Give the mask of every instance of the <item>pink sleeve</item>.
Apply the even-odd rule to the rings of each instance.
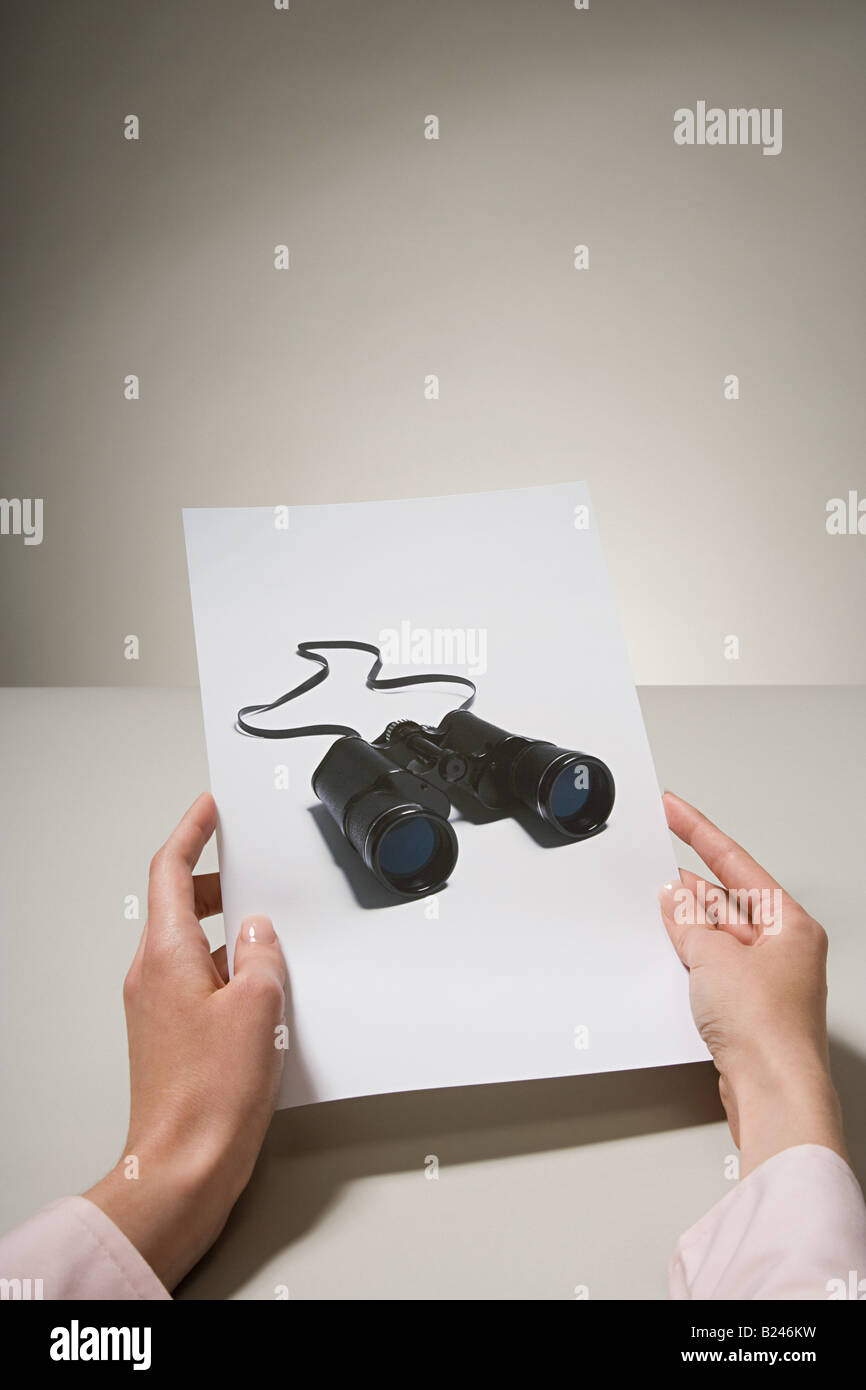
[[[68,1196],[48,1204],[0,1240],[0,1278],[12,1281],[10,1297],[52,1300],[170,1300],[170,1294],[129,1240],[100,1208],[82,1196]]]
[[[672,1299],[724,1300],[857,1298],[866,1292],[866,1207],[859,1184],[848,1164],[832,1150],[818,1145],[802,1145],[780,1152],[755,1169],[679,1240],[669,1267],[669,1286]]]

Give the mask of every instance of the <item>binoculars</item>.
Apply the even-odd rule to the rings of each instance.
[[[614,778],[600,759],[544,741],[518,736],[483,720],[465,708],[448,713],[436,729],[407,720],[395,721],[372,743],[351,732],[333,744],[313,773],[312,788],[370,872],[393,894],[414,899],[442,888],[455,868],[459,847],[448,817],[452,806],[446,787],[460,788],[489,810],[507,813],[523,807],[544,821],[565,840],[584,840],[604,830],[615,800]]]

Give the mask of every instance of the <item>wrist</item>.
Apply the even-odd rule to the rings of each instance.
[[[826,1044],[808,1039],[798,1038],[794,1041],[776,1035],[760,1034],[753,1043],[735,1049],[726,1049],[723,1070],[729,1084],[735,1093],[745,1095],[752,1091],[761,1093],[775,1087],[787,1091],[823,1086],[830,1082],[829,1059]]]
[[[847,1160],[840,1106],[826,1057],[819,1048],[799,1045],[795,1047],[766,1047],[748,1059],[740,1058],[723,1074],[735,1110],[741,1177],[775,1154],[800,1144],[818,1144],[830,1148]]]
[[[105,1177],[82,1195],[102,1209],[138,1251],[168,1290],[174,1289],[218,1237],[238,1194],[215,1163],[177,1156],[153,1158],[137,1152],[121,1160]]]

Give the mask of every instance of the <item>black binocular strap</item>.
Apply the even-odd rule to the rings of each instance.
[[[304,641],[297,646],[297,655],[316,663],[322,668],[297,686],[270,703],[249,705],[238,710],[236,727],[246,734],[257,737],[277,739],[320,735],[361,736],[357,730],[348,726],[327,724],[310,725],[283,729],[258,728],[245,721],[247,715],[269,712],[304,694],[326,680],[331,671],[327,658],[320,654],[324,650],[347,650],[364,651],[376,657],[365,680],[366,687],[372,690],[387,690],[445,681],[462,685],[470,690],[470,694],[458,708],[464,710],[470,709],[476,694],[476,685],[470,678],[448,673],[426,673],[421,675],[379,679],[382,663],[380,649],[372,644],[349,640]]]

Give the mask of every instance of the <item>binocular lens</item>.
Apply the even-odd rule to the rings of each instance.
[[[379,865],[385,873],[399,876],[416,873],[424,867],[432,857],[437,844],[435,832],[427,817],[415,817],[395,826],[386,833],[379,848]]]
[[[557,820],[568,820],[582,809],[589,796],[588,776],[583,776],[572,767],[568,767],[557,775],[550,792],[549,801],[551,811]]]
[[[374,825],[368,838],[366,857],[370,866],[380,879],[399,892],[412,895],[424,893],[441,885],[451,873],[456,856],[456,842],[448,821],[419,812],[402,808],[395,813],[397,818],[384,826]]]
[[[535,790],[535,804],[542,816],[558,830],[572,838],[584,838],[593,834],[604,826],[612,809],[615,793],[613,778],[605,764],[589,755],[562,754],[552,759],[538,778]]]

